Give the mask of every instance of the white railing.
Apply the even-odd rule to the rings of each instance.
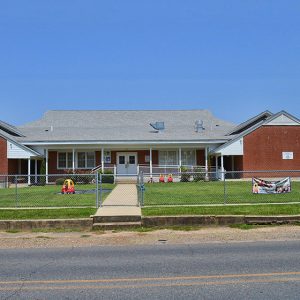
[[[214,174],[215,179],[221,179],[221,174],[222,172],[220,168],[213,167],[209,167],[207,170],[205,166],[195,165],[181,165],[183,166],[177,165],[153,165],[152,167],[152,171],[150,165],[141,164],[139,165],[138,166],[138,172],[141,171],[145,174],[149,174],[155,176],[161,174],[167,175],[168,174],[179,174],[183,172],[204,172],[202,173],[209,172],[210,174]]]

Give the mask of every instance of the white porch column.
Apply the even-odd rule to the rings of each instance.
[[[36,184],[38,180],[37,179],[37,169],[38,161],[39,160],[35,159],[35,182]]]
[[[102,146],[101,151],[101,170],[103,174],[104,172],[104,163],[105,165],[104,156],[104,149]]]
[[[75,172],[75,150],[73,147],[72,152],[72,169],[74,175]]]
[[[219,179],[218,168],[218,155],[215,156],[215,161],[216,175],[216,179]]]
[[[28,185],[32,184],[31,183],[30,173],[31,165],[31,160],[32,159],[28,158]]]
[[[152,178],[153,170],[152,155],[152,149],[151,147],[149,151],[150,155],[149,154],[150,158],[150,178]]]
[[[45,171],[46,175],[46,184],[48,184],[48,166],[49,152],[47,148],[46,151],[46,159],[45,163],[46,173]]]
[[[223,155],[221,155],[221,173],[222,171],[221,175],[221,179],[224,180],[224,164]]]
[[[179,148],[179,165],[180,169],[182,165],[182,150],[183,149]]]
[[[205,147],[205,169],[207,173],[208,171],[208,147]]]

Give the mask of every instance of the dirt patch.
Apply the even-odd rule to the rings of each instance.
[[[283,226],[262,227],[249,230],[242,230],[237,228],[221,227],[207,227],[189,231],[181,231],[168,229],[143,232],[137,232],[123,231],[119,232],[107,231],[102,231],[96,232],[91,231],[69,232],[15,232],[11,233],[7,232],[0,232],[0,248],[4,249],[13,248],[46,248],[69,247],[82,247],[101,246],[144,245],[167,244],[190,244],[220,242],[238,242],[292,240],[300,240],[300,226],[289,226],[285,225]]]

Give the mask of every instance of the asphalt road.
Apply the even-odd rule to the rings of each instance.
[[[217,243],[190,245],[170,245],[106,247],[38,249],[26,249],[0,250],[0,299],[178,299],[300,299],[300,241],[281,242]]]

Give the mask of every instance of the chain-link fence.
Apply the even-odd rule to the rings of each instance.
[[[118,199],[112,201],[107,199],[107,205],[128,205],[132,203],[137,203],[141,206],[195,205],[254,204],[279,203],[300,203],[300,171],[276,171],[210,172],[203,170],[199,172],[193,172],[189,171],[176,173],[148,174],[140,172],[138,176],[123,176],[120,184],[131,183],[130,190],[116,193]],[[96,174],[40,175],[0,175],[0,208],[49,207],[99,207],[104,205],[107,197],[120,179],[112,174]],[[136,188],[132,185],[136,183]]]
[[[109,174],[103,174],[95,173],[95,174],[41,175],[35,175],[31,176],[25,175],[0,175],[0,208],[48,207],[99,207],[114,187],[114,176]]]
[[[144,195],[140,196],[143,200],[143,206],[190,205],[210,205],[233,204],[254,204],[277,203],[300,203],[300,171],[279,170],[281,171],[254,171],[232,172],[184,172],[172,174],[154,174],[151,178],[149,174],[143,174],[145,185]]]

